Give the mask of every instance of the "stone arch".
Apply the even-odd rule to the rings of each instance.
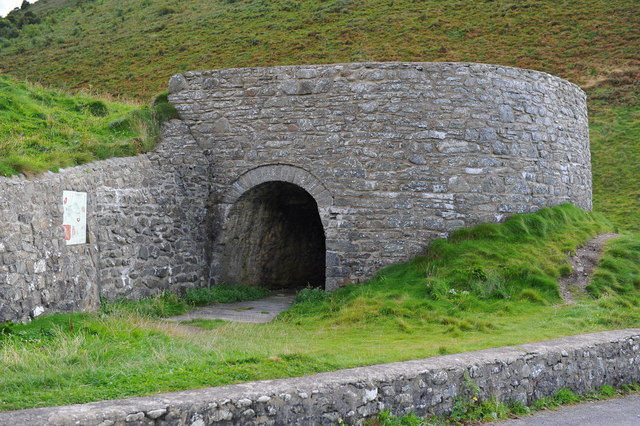
[[[244,173],[232,184],[230,189],[225,194],[222,199],[222,203],[227,204],[233,204],[246,192],[259,184],[271,181],[278,181],[287,182],[299,186],[311,195],[317,203],[319,209],[327,208],[333,204],[333,199],[329,191],[323,183],[311,173],[300,167],[287,164],[269,164],[256,167]]]
[[[225,213],[220,242],[220,263],[217,268],[219,281],[272,288],[298,288],[308,285],[324,288],[326,283],[326,240],[325,227],[328,208],[333,201],[329,192],[320,180],[302,168],[283,164],[263,166],[247,171],[234,182],[222,199]]]

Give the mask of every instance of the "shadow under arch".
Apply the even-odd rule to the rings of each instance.
[[[314,176],[301,168],[282,164],[264,166],[248,171],[237,180],[223,198],[226,209],[220,249],[219,281],[278,289],[286,288],[291,289],[308,286],[324,288],[326,277],[326,240],[322,217],[321,211],[327,211],[333,200],[325,186]]]

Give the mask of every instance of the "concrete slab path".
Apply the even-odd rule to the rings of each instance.
[[[178,322],[189,321],[196,319],[218,319],[230,321],[254,323],[266,323],[271,321],[280,313],[288,309],[292,304],[295,294],[292,292],[276,292],[274,295],[267,298],[251,301],[246,301],[226,304],[220,303],[196,309],[189,312],[183,315],[167,318],[164,320]]]

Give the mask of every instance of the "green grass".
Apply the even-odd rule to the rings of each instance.
[[[126,300],[109,301],[104,299],[101,300],[101,313],[109,315],[125,315],[130,314],[143,317],[152,318],[164,318],[183,314],[193,307],[183,299],[172,293],[168,292],[138,301]]]
[[[5,410],[108,399],[266,379],[296,376],[343,368],[424,357],[534,341],[585,332],[636,326],[640,323],[640,291],[614,287],[600,292],[599,298],[587,294],[574,305],[561,305],[554,279],[558,267],[566,263],[567,253],[598,233],[610,230],[610,224],[599,216],[567,205],[528,215],[519,215],[502,225],[481,226],[455,233],[449,242],[437,241],[423,256],[405,264],[388,267],[366,284],[349,286],[322,297],[307,296],[270,324],[253,324],[206,321],[188,323],[190,327],[156,320],[158,311],[169,311],[177,299],[164,295],[165,308],[111,309],[109,304],[97,315],[84,314],[62,315],[35,319],[31,324],[7,326],[0,336],[0,410]],[[608,256],[615,259],[624,250],[638,257],[640,235],[621,238],[622,249],[611,243]],[[637,268],[624,260],[617,265],[604,264],[597,273],[612,272],[638,280]],[[492,291],[484,290],[477,280],[491,284]],[[208,330],[193,334],[193,326]],[[162,297],[151,303],[163,304]]]
[[[640,104],[633,107],[624,107],[600,108],[590,117],[591,123],[590,130],[593,171],[593,191],[594,209],[605,212],[611,220],[624,229],[640,231]]]
[[[159,136],[159,119],[170,118],[173,113],[165,98],[160,98],[151,109],[134,104],[110,101],[86,95],[71,95],[63,92],[45,89],[36,85],[18,81],[0,74],[0,171],[0,175],[8,176],[19,173],[34,173],[66,167],[118,156],[129,156],[152,149]]]
[[[82,2],[41,0],[28,9],[42,19],[41,23],[23,26],[18,37],[0,41],[0,68],[14,75],[66,88],[91,88],[110,93],[144,99],[164,89],[171,74],[185,70],[273,65],[375,61],[460,61],[489,62],[536,69],[564,77],[580,84],[591,84],[619,70],[638,70],[640,41],[636,36],[640,15],[637,4],[626,0],[565,2],[534,0],[524,3],[503,0],[484,2],[394,0],[195,0],[187,2],[172,0],[149,0],[136,2],[117,0]]]
[[[600,260],[600,269],[594,274],[593,279],[587,290],[596,297],[605,294],[611,295],[618,294],[627,294],[637,292],[640,288],[640,238],[638,234],[629,234],[616,239],[608,243],[608,250]]]

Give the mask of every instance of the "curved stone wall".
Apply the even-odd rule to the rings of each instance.
[[[591,179],[586,96],[578,87],[562,79],[540,72],[493,65],[457,63],[365,63],[312,66],[290,66],[189,72],[171,77],[170,97],[200,148],[205,151],[210,161],[211,205],[211,278],[218,281],[228,268],[221,256],[228,241],[227,222],[234,201],[253,186],[270,180],[294,183],[315,197],[326,237],[326,288],[368,278],[381,266],[406,259],[421,252],[429,242],[458,228],[486,221],[500,221],[513,214],[568,202],[591,209]]]
[[[176,75],[170,81],[171,98],[182,118],[165,124],[162,140],[154,152],[133,158],[109,160],[32,178],[0,179],[0,321],[25,320],[47,312],[96,309],[99,298],[135,298],[251,277],[255,285],[269,281],[273,286],[324,285],[328,289],[370,278],[380,267],[418,255],[433,239],[446,236],[451,230],[485,221],[500,221],[512,214],[568,202],[591,209],[591,173],[585,95],[577,86],[544,73],[491,65],[450,63],[368,63],[217,70]],[[61,198],[63,189],[88,192],[88,243],[80,246],[64,245]]]

